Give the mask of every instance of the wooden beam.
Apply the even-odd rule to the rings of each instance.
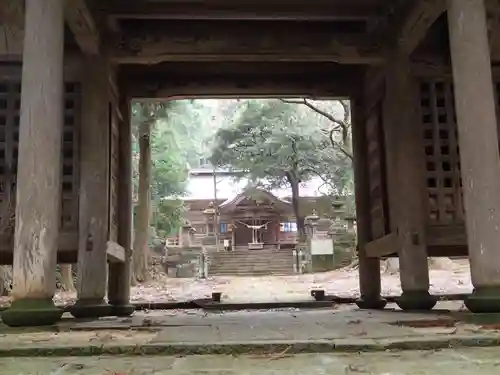
[[[428,31],[433,24],[446,9],[446,0],[418,0],[416,1],[402,1],[396,9],[392,8],[392,15],[388,16],[388,20],[383,27],[383,29],[377,31],[380,45],[385,45],[391,48],[397,48],[402,53],[411,54],[425,37]]]
[[[0,60],[20,60],[22,53],[24,34],[24,2],[20,0],[12,0],[0,2]]]
[[[107,257],[108,262],[113,263],[123,263],[125,260],[125,250],[122,246],[117,243],[112,241],[108,241],[106,249]]]
[[[229,97],[267,97],[271,98],[280,97],[293,97],[302,96],[321,99],[348,97],[359,88],[357,76],[347,75],[338,79],[326,80],[322,76],[308,78],[294,77],[285,77],[277,78],[272,76],[216,77],[179,77],[175,79],[162,78],[150,79],[131,79],[128,83],[128,95],[137,99],[178,99],[192,97],[220,98]]]
[[[65,14],[66,22],[74,35],[75,39],[83,53],[90,55],[95,55],[99,54],[100,44],[100,36],[94,19],[86,4],[86,0],[67,0],[66,3]]]
[[[283,5],[279,4],[262,4],[234,2],[212,4],[204,2],[192,2],[188,4],[180,2],[150,3],[145,4],[137,2],[133,3],[120,1],[115,3],[107,10],[111,19],[135,19],[190,20],[236,20],[307,20],[314,21],[349,20],[365,20],[377,17],[379,7],[375,4],[361,5],[353,5],[348,2],[341,4],[326,3],[315,5],[305,6],[301,3]]]
[[[380,64],[384,62],[380,49],[374,47],[367,39],[365,34],[339,34],[327,28],[314,30],[311,25],[291,23],[287,26],[260,26],[249,32],[249,25],[225,27],[217,27],[205,24],[201,26],[197,23],[171,23],[178,26],[160,30],[156,29],[128,31],[121,34],[119,39],[108,45],[108,54],[115,63],[138,64],[153,64],[172,61],[231,61],[242,62],[275,61],[287,62],[296,61],[326,61],[347,64]]]
[[[450,225],[428,226],[427,230],[428,246],[431,247],[460,247],[467,246],[467,237],[465,225],[461,224],[462,225]]]
[[[9,0],[7,1],[0,1],[0,24],[9,26],[9,28],[15,28],[20,30],[24,29],[24,0]]]
[[[366,256],[370,258],[379,258],[387,256],[394,254],[398,252],[399,242],[397,234],[393,232],[370,242],[365,245]]]

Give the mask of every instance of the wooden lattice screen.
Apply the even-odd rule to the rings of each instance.
[[[370,196],[370,202],[371,224],[372,238],[375,239],[382,237],[388,233],[389,227],[389,216],[387,200],[387,180],[384,150],[384,140],[382,110],[382,102],[380,101],[372,107],[367,117],[366,128],[367,148]]]
[[[119,165],[119,119],[114,106],[110,103],[109,111],[110,117],[110,126],[111,130],[110,137],[110,168],[109,205],[110,213],[109,238],[113,241],[118,241],[118,187]]]
[[[429,219],[431,224],[440,225],[447,225],[462,224],[464,220],[463,198],[462,196],[458,140],[452,82],[448,80],[426,80],[420,83],[420,95],[422,126],[426,159],[427,185],[429,204]]]
[[[65,83],[63,144],[62,157],[62,188],[61,227],[63,231],[72,231],[77,230],[78,224],[78,143],[77,139],[80,119],[81,93],[79,83]],[[8,198],[13,181],[9,181],[11,173],[15,177],[17,170],[19,131],[20,94],[21,90],[20,78],[14,79],[10,78],[0,79],[0,201]]]

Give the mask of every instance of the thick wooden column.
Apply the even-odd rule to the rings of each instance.
[[[17,184],[16,226],[15,231],[13,271],[13,302],[11,308],[2,313],[3,323],[12,326],[28,326],[53,324],[60,319],[62,311],[54,306],[52,299],[55,291],[55,271],[60,221],[61,183],[61,160],[63,117],[63,59],[64,29],[63,0],[26,0],[25,32],[23,54],[21,106]]]
[[[109,156],[110,132],[109,109],[109,74],[108,63],[104,58],[92,57],[85,58],[82,88],[82,121],[80,141],[80,178],[79,201],[79,241],[77,275],[77,290],[78,300],[70,310],[72,315],[76,317],[97,317],[109,315],[111,311],[110,306],[104,301],[107,283],[107,265],[106,244],[108,239],[109,223]]]
[[[387,66],[386,77],[386,94],[384,127],[385,125],[388,173],[391,230],[397,234],[401,285],[403,294],[397,301],[398,306],[405,310],[423,310],[432,309],[437,300],[428,294],[429,280],[426,239],[426,229],[428,201],[426,183],[425,151],[423,145],[422,129],[419,125],[418,99],[417,94],[418,85],[413,78],[410,68],[410,64],[408,56],[394,52],[390,56]]]
[[[495,104],[484,0],[454,0],[449,2],[448,16],[451,54],[453,67],[454,86],[459,139],[461,168],[469,254],[472,280],[474,287],[473,295],[466,301],[466,305],[472,312],[500,312],[500,164],[497,121],[495,110]]]
[[[367,147],[365,119],[363,115],[363,103],[359,100],[354,99],[352,108],[353,114],[353,131],[352,142],[353,146],[356,208],[357,228],[357,246],[359,263],[360,297],[356,303],[360,308],[367,309],[381,309],[385,307],[386,301],[380,297],[381,289],[380,260],[377,258],[366,258],[365,246],[371,240],[370,209],[368,159],[368,149]]]
[[[120,110],[123,120],[121,124],[119,140],[119,153],[120,157],[119,168],[120,173],[119,177],[120,181],[118,194],[119,198],[119,218],[118,241],[121,246],[125,249],[125,263],[110,263],[109,267],[108,296],[109,302],[112,306],[112,311],[113,315],[122,316],[128,316],[134,312],[134,308],[130,303],[131,271],[132,250],[133,236],[133,196],[132,143],[131,108],[129,98],[122,96],[120,99]]]

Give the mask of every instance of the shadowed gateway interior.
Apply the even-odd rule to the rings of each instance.
[[[71,313],[76,316],[128,315],[134,310],[130,303],[131,200],[130,133],[130,100],[164,100],[191,97],[279,97],[348,98],[353,100],[356,189],[360,267],[361,308],[382,308],[386,302],[380,298],[379,257],[399,255],[403,295],[397,301],[403,309],[431,309],[436,301],[429,293],[427,256],[469,255],[475,290],[467,305],[472,311],[500,311],[498,297],[490,292],[499,288],[498,273],[500,259],[494,254],[500,235],[494,225],[500,202],[493,198],[500,187],[500,175],[484,171],[498,166],[496,103],[497,71],[490,63],[498,61],[498,4],[488,1],[368,1],[341,0],[300,2],[158,1],[73,1],[64,8],[61,0],[4,1],[0,6],[0,26],[6,37],[0,39],[0,80],[7,107],[0,109],[7,130],[20,126],[19,139],[6,137],[3,201],[16,208],[15,228],[2,235],[0,258],[3,263],[14,263],[14,303],[1,317],[9,325],[50,324],[60,318],[60,311],[53,308],[53,248],[58,248],[59,262],[78,262],[79,294]],[[30,79],[21,80],[21,62]],[[55,214],[62,198],[62,218]],[[63,176],[57,174],[62,154]],[[13,179],[16,183],[16,199],[13,205]],[[61,94],[65,96],[64,108],[59,107]],[[61,143],[61,134],[74,134]],[[107,285],[109,302],[104,302]],[[480,117],[482,126],[474,126]]]

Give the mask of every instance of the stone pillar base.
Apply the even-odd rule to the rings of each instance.
[[[0,315],[4,324],[11,327],[23,327],[46,326],[55,324],[60,320],[64,311],[61,309],[55,306],[52,300],[24,299],[14,301],[8,310],[3,311]]]
[[[494,287],[486,287],[474,288],[472,295],[465,299],[465,305],[471,312],[476,313],[500,313],[500,286],[496,286]]]
[[[69,311],[73,317],[78,318],[98,318],[112,315],[111,311],[112,307],[103,300],[105,299],[79,299],[74,305],[69,308]]]
[[[435,306],[437,302],[437,298],[430,295],[428,291],[412,291],[404,292],[400,297],[396,298],[396,304],[403,310],[407,310],[424,311],[431,310]]]
[[[131,315],[135,312],[135,306],[134,306],[130,304],[124,304],[122,305],[111,305],[111,314],[112,316],[123,317],[127,317]]]
[[[363,296],[358,299],[357,299],[355,303],[361,309],[368,309],[379,310],[384,309],[387,304],[387,301],[381,297],[369,297]]]

